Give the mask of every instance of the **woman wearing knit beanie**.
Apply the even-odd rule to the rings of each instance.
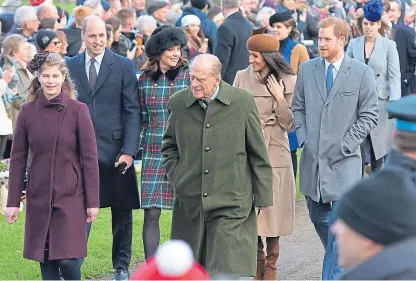
[[[273,170],[273,206],[261,211],[258,216],[258,248],[256,280],[277,280],[277,274],[276,264],[279,254],[279,237],[291,234],[293,229],[295,201],[295,184],[287,134],[294,129],[294,121],[291,106],[296,80],[296,75],[279,51],[280,45],[278,40],[272,35],[260,33],[252,35],[247,42],[250,65],[244,70],[237,72],[234,86],[245,90],[253,94],[259,113],[260,121],[263,131],[264,141],[268,149],[269,157]],[[266,255],[265,255],[262,237],[266,237]],[[265,28],[257,32],[264,32]]]
[[[401,95],[401,78],[399,57],[395,41],[391,40],[385,36],[385,29],[381,20],[383,12],[383,3],[379,0],[372,0],[367,2],[364,8],[364,18],[362,21],[363,36],[351,40],[347,49],[347,55],[368,65],[374,70],[375,77],[377,84],[379,114],[377,127],[369,134],[361,146],[363,162],[363,176],[366,163],[370,162],[372,171],[382,168],[384,157],[391,146],[394,126],[393,120],[388,118],[388,114],[385,108],[391,101],[400,99]],[[367,153],[371,161],[365,161]]]
[[[181,23],[188,40],[187,48],[188,50],[187,59],[191,59],[197,55],[203,53],[207,53],[208,49],[208,39],[204,35],[201,26],[201,20],[197,16],[193,15],[186,15],[181,19]]]
[[[297,25],[291,12],[278,12],[270,17],[269,23],[272,28],[274,36],[279,40],[280,44],[279,50],[286,60],[291,66],[294,72],[297,73],[301,63],[309,59],[309,55],[305,46],[295,41],[299,39],[299,32],[297,29]],[[296,132],[291,132],[289,135],[289,140],[292,162],[294,172],[294,176],[296,179],[297,171],[297,150],[299,146],[297,139]]]
[[[141,111],[141,118],[143,133],[142,143],[143,151],[141,186],[141,206],[144,210],[143,241],[146,260],[155,254],[159,244],[160,237],[159,220],[162,209],[172,209],[174,196],[173,188],[168,181],[165,174],[165,170],[162,166],[162,157],[161,153],[162,139],[168,115],[169,97],[174,93],[188,87],[190,83],[188,65],[181,55],[182,48],[187,45],[187,38],[181,28],[166,25],[157,28],[148,39],[145,46],[145,51],[148,58],[141,70],[143,71],[138,82]]]

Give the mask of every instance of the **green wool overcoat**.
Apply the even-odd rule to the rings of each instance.
[[[200,105],[198,101],[193,95],[191,88],[180,91],[170,97],[170,113],[162,144],[163,163],[168,178],[175,190],[175,198],[172,222],[172,239],[184,240],[191,245],[196,259],[206,268],[211,275],[228,274],[233,277],[245,277],[254,276],[256,271],[257,240],[256,207],[264,207],[273,205],[272,176],[272,169],[269,162],[267,150],[265,146],[256,105],[252,94],[221,81],[217,97],[210,102],[206,112]]]

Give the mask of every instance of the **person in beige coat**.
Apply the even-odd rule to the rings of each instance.
[[[291,110],[291,106],[296,80],[296,76],[290,66],[279,52],[279,41],[271,35],[265,34],[254,34],[247,42],[250,65],[245,69],[238,72],[234,82],[234,86],[245,90],[253,94],[258,110],[264,138],[273,172],[273,206],[259,212],[258,219],[258,247],[256,280],[277,280],[276,264],[279,254],[279,237],[291,234],[293,229],[295,206],[295,197],[296,191],[291,158],[287,133],[294,129],[294,119]],[[265,256],[262,237],[266,237],[266,254]]]

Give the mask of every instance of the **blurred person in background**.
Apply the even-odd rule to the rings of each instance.
[[[249,65],[248,52],[247,53],[246,42],[251,35],[252,25],[242,14],[239,9],[239,0],[222,0],[222,12],[225,17],[224,21],[218,29],[216,44],[214,48],[214,53],[222,63],[222,71],[221,76],[224,81],[229,84],[233,83],[237,71],[244,69]]]
[[[181,19],[181,25],[188,39],[187,48],[183,48],[185,52],[184,57],[191,59],[197,55],[203,53],[208,53],[208,38],[205,38],[204,34],[201,27],[201,21],[197,16],[193,15],[187,15]]]
[[[28,63],[30,60],[29,52],[30,48],[30,43],[27,42],[26,38],[18,34],[14,34],[5,39],[3,43],[3,59],[4,61],[2,67],[3,70],[14,69],[18,78],[17,83],[15,94],[16,99],[13,99],[10,109],[11,109],[11,115],[13,123],[13,128],[15,128],[17,117],[22,105],[27,102],[27,96],[30,84],[30,82],[33,77],[32,73],[28,69]]]
[[[132,59],[134,58],[137,46],[136,37],[134,30],[136,23],[136,14],[134,8],[123,8],[118,12],[117,17],[121,22],[121,32],[120,36],[118,40],[119,44],[118,45],[118,54]]]
[[[120,0],[121,4],[122,4],[122,8],[130,8],[132,4],[132,0]]]
[[[61,43],[56,32],[50,29],[40,29],[38,33],[36,38],[36,42],[40,52],[60,53],[61,49]]]
[[[122,6],[120,0],[114,0],[109,4],[111,5],[109,9],[107,10],[102,18],[105,20],[106,20],[112,17],[117,17],[118,13],[122,8]]]
[[[182,58],[181,49],[187,44],[187,38],[181,28],[169,26],[161,26],[156,29],[147,41],[145,51],[148,59],[143,67],[138,83],[141,111],[141,127],[143,131],[142,143],[143,151],[141,186],[141,208],[144,209],[143,242],[146,261],[154,255],[159,245],[160,239],[160,232],[159,221],[162,209],[172,210],[174,198],[174,190],[167,178],[165,169],[162,165],[162,157],[161,153],[162,139],[168,117],[169,96],[180,90],[187,88],[191,84],[187,61]]]
[[[217,6],[213,6],[209,11],[208,14],[208,18],[214,22],[216,24],[217,28],[224,22],[225,18],[223,14],[222,13],[221,7]]]
[[[78,54],[80,50],[82,43],[81,33],[82,31],[82,23],[84,19],[88,16],[93,14],[93,10],[91,8],[82,6],[77,6],[79,7],[75,7],[73,13],[74,13],[75,21],[75,27],[69,27],[63,30],[65,33],[67,37],[68,48],[67,49],[67,55],[68,57],[72,57]]]
[[[378,126],[370,132],[361,146],[362,154],[362,167],[364,176],[365,167],[368,162],[371,164],[371,170],[375,171],[382,168],[384,157],[391,146],[394,126],[393,120],[389,120],[387,112],[385,108],[389,102],[400,99],[401,95],[401,78],[399,57],[395,42],[386,37],[385,38],[387,26],[381,21],[383,10],[383,4],[377,0],[371,0],[364,6],[364,17],[362,21],[363,36],[352,39],[348,45],[347,51],[347,55],[369,66],[373,69],[377,85],[377,90],[379,113]],[[367,159],[367,153],[370,157],[369,162]]]
[[[91,8],[93,12],[93,14],[98,16],[101,18],[103,18],[105,13],[105,11],[102,5],[100,0],[86,0],[83,6]]]
[[[213,53],[217,35],[217,26],[212,20],[208,18],[206,11],[208,6],[208,0],[190,0],[191,7],[186,7],[183,9],[183,13],[176,23],[176,26],[181,26],[182,21],[180,20],[187,15],[194,15],[198,17],[200,21],[200,25],[202,29],[204,35],[208,40],[208,49],[209,53]]]
[[[107,48],[111,48],[111,46],[113,42],[113,28],[110,24],[106,24],[106,28],[107,42]]]
[[[120,50],[119,43],[120,45],[119,41],[121,34],[122,27],[121,24],[121,20],[116,17],[112,17],[112,18],[107,19],[105,23],[111,25],[113,30],[113,38],[112,36],[113,42],[111,46],[111,50],[116,53],[119,54]]]
[[[20,6],[16,11],[14,18],[14,25],[10,31],[9,31],[8,35],[15,34],[19,34],[27,38],[28,42],[33,43],[35,42],[35,35],[39,28],[40,22],[37,16],[36,9],[30,6]]]
[[[146,13],[146,0],[132,0],[132,7],[135,9],[136,13],[136,17],[138,18]]]
[[[3,155],[5,151],[7,142],[9,138],[9,136],[13,134],[13,130],[12,121],[10,117],[10,114],[7,109],[10,108],[10,104],[6,104],[9,102],[4,98],[8,93],[8,84],[11,83],[15,74],[15,69],[12,68],[8,70],[2,71],[0,67],[0,99],[1,97],[0,106],[0,160],[4,159]]]
[[[267,32],[271,34],[271,30],[269,22],[270,17],[274,14],[275,14],[275,10],[269,7],[264,7],[260,9],[256,16],[256,27],[260,29],[260,28],[264,28],[267,27]]]
[[[46,3],[46,2],[42,4],[37,8],[37,16],[40,22],[41,21],[45,19],[53,19],[57,21],[59,18],[58,11],[57,7],[50,3]]]
[[[147,9],[147,13],[155,18],[157,22],[158,27],[163,25],[167,25],[168,23],[168,16],[170,11],[171,5],[169,1],[170,0],[152,0],[149,5]]]
[[[61,44],[61,46],[59,54],[60,54],[64,57],[66,57],[67,53],[67,50],[68,46],[66,34],[61,30],[57,30],[56,33],[58,37],[59,41]]]
[[[151,16],[147,15],[142,15],[137,19],[136,24],[136,34],[137,48],[137,52],[135,60],[136,70],[139,71],[147,60],[147,56],[145,50],[145,46],[148,39],[157,27],[157,23],[155,19]]]
[[[59,17],[57,21],[57,30],[62,30],[66,28],[68,21],[69,15],[67,11],[59,7],[57,7],[58,11],[58,15]]]

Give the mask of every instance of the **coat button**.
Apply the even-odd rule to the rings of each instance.
[[[58,106],[57,109],[58,112],[62,112],[63,108],[62,106]]]
[[[205,193],[204,192],[203,197],[208,197],[208,195],[209,194]]]
[[[206,128],[210,128],[212,126],[210,124],[206,124]]]
[[[209,174],[209,170],[205,170],[204,172],[206,175]]]
[[[153,86],[153,87],[157,87],[157,86],[156,82]]]
[[[156,114],[156,110],[153,110],[153,114]]]
[[[155,96],[152,96],[151,99],[154,100],[155,100]]]
[[[209,152],[207,151],[210,151],[210,149],[211,148],[207,147],[206,146],[205,151]]]

